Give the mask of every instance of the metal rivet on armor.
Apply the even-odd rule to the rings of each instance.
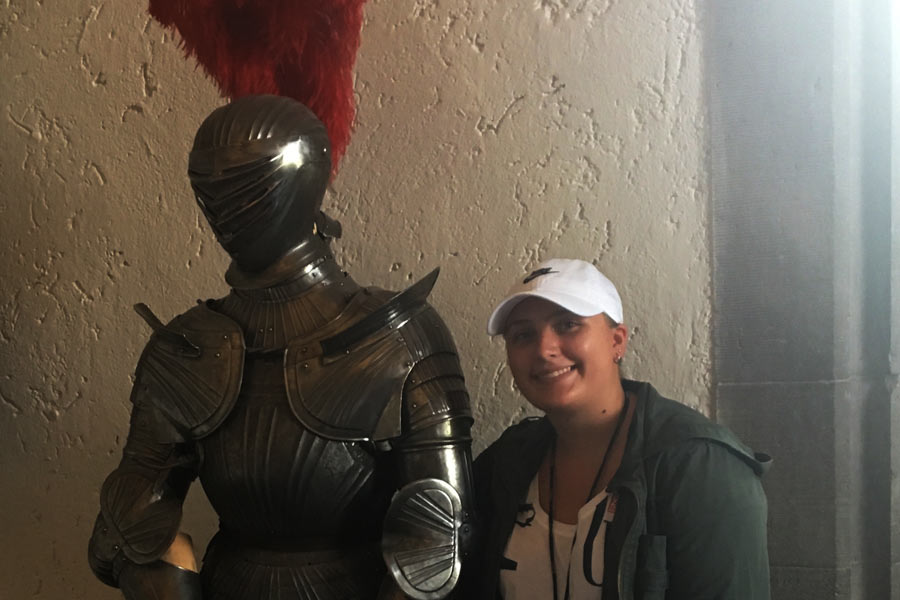
[[[272,332],[273,331],[273,327],[270,327],[269,326],[268,331]]]
[[[103,527],[101,531],[104,534],[108,533],[108,529],[107,527]]]
[[[303,347],[301,350],[302,353],[306,353],[308,350],[308,348],[307,347]]]
[[[417,408],[417,403],[412,403],[412,405],[411,405],[413,409]]]
[[[305,369],[309,367],[308,363],[304,363],[303,366],[304,370]]]
[[[259,328],[258,332],[261,333],[265,332],[264,331],[264,329],[263,328]]]
[[[214,356],[218,358],[221,357],[221,353],[217,352]]]
[[[223,339],[227,340],[228,339],[228,335],[223,335]]]
[[[113,550],[116,551],[118,551],[120,547],[119,546],[118,544],[114,544],[113,546]]]

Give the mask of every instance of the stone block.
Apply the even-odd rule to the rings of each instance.
[[[805,600],[848,599],[851,586],[851,574],[849,568],[813,568],[790,566],[773,566],[771,570],[771,600]]]
[[[835,544],[837,485],[835,478],[835,438],[834,399],[836,383],[791,384],[763,383],[752,385],[719,385],[717,396],[717,420],[730,428],[746,443],[758,452],[763,452],[773,457],[773,467],[763,480],[769,504],[769,538],[770,560],[772,564],[820,568],[834,567],[837,560]]]

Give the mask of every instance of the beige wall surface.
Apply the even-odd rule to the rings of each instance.
[[[502,344],[484,334],[486,317],[511,281],[541,259],[557,256],[591,259],[619,285],[633,337],[626,373],[653,381],[662,392],[695,406],[710,408],[710,281],[705,123],[701,95],[701,44],[695,1],[537,0],[369,0],[357,68],[358,117],[355,136],[324,208],[343,222],[346,236],[335,245],[338,258],[359,282],[399,290],[438,265],[443,271],[431,298],[456,336],[476,414],[477,450],[527,412],[504,365]],[[195,208],[185,174],[186,155],[196,126],[221,101],[212,84],[183,56],[173,35],[150,21],[143,2],[0,0],[0,146],[2,281],[0,327],[0,598],[117,598],[93,578],[86,565],[86,542],[97,510],[99,485],[118,460],[128,421],[130,377],[149,330],[129,307],[142,300],[166,320],[203,298],[225,293],[221,275],[227,262]],[[197,485],[188,502],[185,526],[203,547],[216,523]]]

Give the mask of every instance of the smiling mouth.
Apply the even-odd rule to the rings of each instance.
[[[572,365],[565,367],[551,371],[536,373],[535,378],[541,381],[551,381],[566,374],[575,369],[575,365]]]

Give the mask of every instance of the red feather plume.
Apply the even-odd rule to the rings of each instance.
[[[251,94],[273,94],[291,97],[308,106],[327,127],[332,143],[333,170],[335,171],[349,141],[354,114],[353,80],[352,71],[360,41],[364,0],[149,0],[149,13],[163,25],[179,31],[186,54],[194,57],[217,84],[224,95],[232,99]]]

